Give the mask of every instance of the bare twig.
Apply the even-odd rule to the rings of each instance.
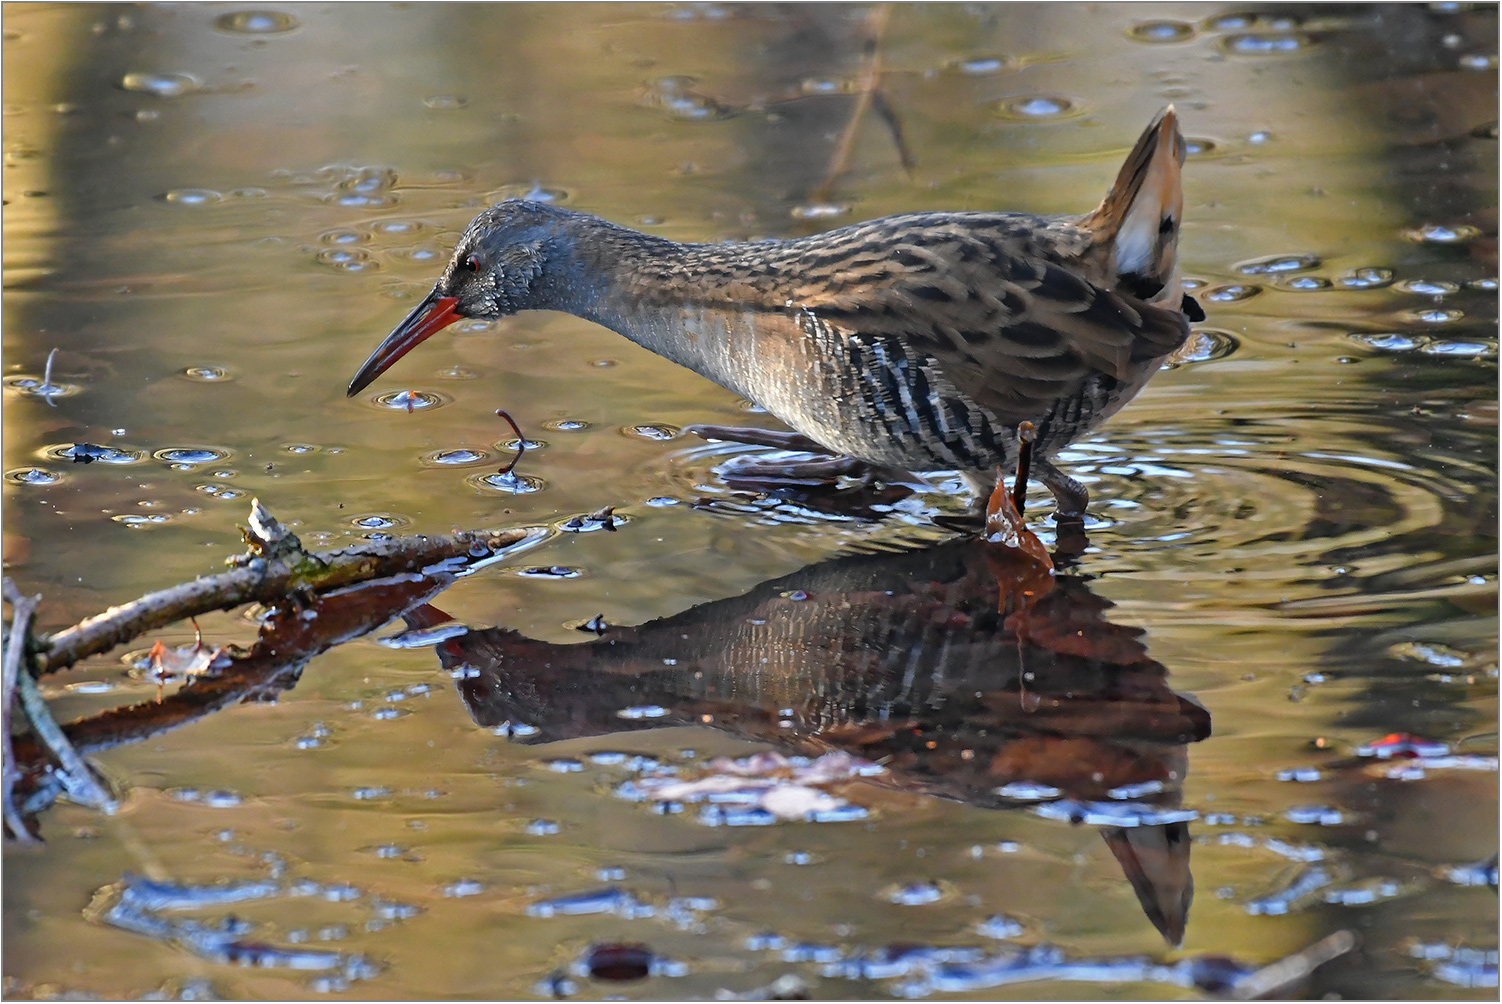
[[[14,785],[17,777],[11,731],[11,711],[20,676],[29,674],[22,666],[32,617],[41,600],[41,596],[22,597],[12,581],[6,577],[2,584],[4,598],[12,607],[12,616],[3,658],[3,682],[0,686],[0,729],[3,733],[3,791],[0,796],[5,824],[16,841],[25,844],[38,842],[24,822],[13,800]]]
[[[292,547],[257,556],[240,556],[235,569],[151,593],[123,606],[116,607],[48,637],[38,639],[36,659],[39,673],[56,671],[178,620],[251,602],[278,602],[295,593],[326,590],[380,577],[421,570],[447,560],[499,550],[545,537],[546,529],[527,527],[495,530],[462,531],[440,536],[414,536],[363,542],[343,549],[306,553],[289,533]]]

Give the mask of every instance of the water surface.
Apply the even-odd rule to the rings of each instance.
[[[1327,965],[1297,992],[1361,997],[1494,997],[1497,943],[1496,8],[1490,5],[894,7],[878,46],[882,92],[913,156],[907,171],[888,127],[869,113],[855,133],[847,171],[827,177],[850,118],[874,11],[866,6],[7,7],[4,15],[4,546],[7,575],[44,596],[42,627],[54,629],[141,593],[217,569],[256,495],[315,547],[372,534],[562,524],[609,504],[623,518],[614,533],[576,531],[458,584],[436,604],[457,621],[626,683],[533,719],[482,711],[444,648],[345,645],[314,661],[278,703],[248,706],[99,757],[124,807],[110,818],[59,806],[44,817],[40,851],[6,850],[4,908],[6,994],[134,996],[212,991],[227,998],[747,994],[791,974],[816,997],[1200,995],[1188,967],[1216,955],[1251,968],[1352,929],[1361,950]],[[1142,679],[1155,708],[1196,702],[1213,725],[1169,734],[1079,722],[1038,728],[1020,689],[1002,672],[984,713],[1005,716],[1019,778],[957,781],[972,760],[918,744],[902,766],[812,787],[846,806],[818,823],[711,812],[702,803],[640,796],[647,781],[699,778],[711,757],[815,755],[841,679],[794,643],[685,641],[684,658],[718,659],[761,725],[705,722],[695,684],[638,663],[585,662],[595,617],[643,635],[678,623],[709,631],[750,606],[858,594],[849,624],[928,625],[876,598],[944,583],[946,604],[982,610],[959,565],[886,564],[851,581],[839,561],[949,541],[941,520],[967,502],[942,474],[917,494],[878,493],[838,513],[728,485],[718,468],[744,449],[681,435],[684,425],[768,423],[739,399],[587,322],[548,313],[455,326],[347,401],[343,389],[372,346],[427,292],[459,230],[479,208],[508,195],[549,199],[678,240],[794,236],[886,213],[927,209],[1083,210],[1093,206],[1150,115],[1173,101],[1190,138],[1182,257],[1209,317],[1182,363],[1160,373],[1137,401],[1064,456],[1092,493],[1090,547],[1070,572],[1071,615],[1137,648],[1095,653],[1091,680]],[[1059,747],[1109,738],[1122,784],[1160,781],[1158,790],[1118,800],[1172,831],[1194,895],[1172,947],[1131,879],[1111,822],[1069,808],[1112,801]],[[153,697],[116,653],[42,682],[61,720]],[[160,920],[219,922],[232,913],[316,970],[225,965]],[[134,873],[163,883],[224,884],[245,896],[131,913],[133,930],[88,905]],[[642,981],[579,975],[593,944],[646,945],[655,960]],[[511,460],[506,408],[531,442],[516,479],[488,477]],[[1426,758],[1382,759],[1394,732],[1445,745]],[[214,645],[252,637],[237,615],[204,618]],[[885,657],[916,651],[910,632],[869,643]],[[879,953],[893,943],[928,952],[898,965]],[[1038,529],[1051,539],[1046,492],[1032,495]],[[105,448],[92,464],[71,459],[75,443]]]

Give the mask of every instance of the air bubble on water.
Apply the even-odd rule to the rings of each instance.
[[[1078,112],[1081,106],[1071,99],[1054,95],[1032,95],[1002,100],[992,106],[995,113],[1003,117],[1027,121],[1034,121],[1059,118]]]
[[[63,475],[41,468],[29,467],[8,471],[4,476],[5,481],[12,484],[35,486],[45,486],[55,484],[62,480]]]
[[[1463,310],[1452,308],[1430,308],[1405,312],[1404,316],[1424,324],[1447,324],[1463,319],[1465,315]]]
[[[1496,342],[1443,339],[1434,339],[1420,349],[1426,355],[1469,358],[1495,358],[1497,354]]]
[[[591,427],[591,423],[582,420],[568,419],[562,419],[543,422],[543,428],[553,431],[585,431]]]
[[[959,60],[951,64],[963,74],[974,76],[982,76],[994,74],[1005,70],[1008,64],[1005,57],[997,55],[978,55]]]
[[[833,218],[850,212],[852,207],[848,204],[817,203],[796,206],[790,211],[790,215],[796,219],[812,220]]]
[[[1325,278],[1316,276],[1299,275],[1295,276],[1280,277],[1275,283],[1279,289],[1294,291],[1315,291],[1328,289],[1332,287],[1331,281]]]
[[[466,96],[451,94],[437,94],[423,98],[423,104],[428,108],[434,110],[458,110],[467,106],[468,100]]]
[[[237,34],[271,34],[289,32],[299,27],[300,22],[294,16],[277,11],[263,10],[252,10],[225,14],[215,18],[214,25],[220,31]]]
[[[408,518],[398,515],[382,513],[369,513],[355,516],[349,519],[350,525],[363,529],[389,529],[407,525],[411,522]]]
[[[1280,55],[1296,52],[1310,45],[1313,41],[1309,36],[1293,33],[1272,33],[1255,32],[1227,36],[1221,43],[1223,49],[1228,52],[1240,55]]]
[[[1367,347],[1388,352],[1406,352],[1422,348],[1428,341],[1427,336],[1418,336],[1399,333],[1362,333],[1349,334],[1351,339]]]
[[[1235,272],[1246,275],[1278,274],[1311,270],[1319,267],[1323,263],[1318,256],[1310,254],[1279,254],[1250,259],[1237,263],[1234,267]]]
[[[371,239],[371,235],[361,230],[348,228],[340,228],[324,232],[319,238],[321,243],[333,246],[349,246],[367,243]]]
[[[186,206],[203,206],[215,204],[221,202],[223,198],[221,194],[213,190],[198,188],[189,188],[168,191],[159,196],[160,200],[170,204]]]
[[[1251,284],[1232,283],[1215,286],[1201,292],[1197,295],[1202,299],[1214,302],[1234,302],[1246,300],[1261,292],[1261,287]]]
[[[202,88],[202,83],[197,77],[186,73],[145,73],[133,72],[125,75],[120,84],[126,90],[154,95],[160,97],[176,97],[195,92]]]
[[[631,437],[657,441],[669,441],[677,438],[682,434],[682,430],[675,426],[664,424],[641,424],[625,427],[621,430],[623,434]]]
[[[1350,289],[1369,289],[1382,288],[1392,284],[1394,277],[1394,273],[1391,269],[1376,267],[1364,267],[1355,269],[1336,278],[1335,283],[1339,286]]]
[[[381,407],[397,411],[414,411],[437,407],[449,401],[443,396],[432,392],[422,391],[401,390],[379,394],[372,401]]]
[[[1169,20],[1155,20],[1140,23],[1129,29],[1128,36],[1138,41],[1156,44],[1178,43],[1192,39],[1196,33],[1194,26],[1185,22]]]
[[[1410,279],[1398,283],[1396,288],[1402,291],[1419,295],[1442,296],[1457,293],[1461,287],[1457,283],[1439,280]]]
[[[461,466],[483,462],[489,457],[489,453],[461,448],[456,449],[435,451],[424,455],[421,459],[424,464],[438,466]]]
[[[230,456],[230,451],[222,449],[203,447],[187,447],[185,448],[170,448],[157,451],[152,454],[154,458],[173,465],[181,465],[194,466],[221,461]]]
[[[543,479],[528,475],[519,475],[513,472],[499,473],[473,476],[465,480],[470,484],[480,489],[513,495],[534,493],[542,490],[547,486]]]
[[[1456,244],[1470,241],[1479,235],[1479,230],[1472,226],[1461,224],[1450,226],[1438,224],[1426,224],[1404,231],[1404,236],[1409,240],[1417,243],[1438,244]]]

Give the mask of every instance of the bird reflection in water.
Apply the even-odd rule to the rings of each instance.
[[[470,631],[439,641],[435,648],[478,726],[525,725],[525,742],[545,742],[672,725],[703,725],[804,756],[842,751],[883,765],[870,783],[996,808],[1015,807],[1049,788],[1058,789],[1049,814],[1103,825],[1101,831],[1152,922],[1169,942],[1181,944],[1192,896],[1187,812],[1179,811],[1187,762],[1186,745],[1210,735],[1210,714],[1198,703],[1169,689],[1164,666],[1148,656],[1139,630],[1107,621],[1110,602],[1093,594],[1083,576],[1039,570],[1003,547],[970,536],[924,550],[843,557],[818,563],[735,596],[634,627],[607,626],[595,641],[554,645],[502,628]],[[428,605],[407,616],[408,627],[418,636],[444,622],[447,616]],[[621,709],[652,707],[650,718],[621,717]]]

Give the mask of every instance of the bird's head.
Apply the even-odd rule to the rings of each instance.
[[[545,302],[540,286],[551,242],[561,218],[570,214],[542,203],[512,199],[483,211],[467,226],[434,288],[406,317],[366,360],[349,384],[347,396],[357,394],[406,353],[438,331],[463,318],[494,319],[541,306]]]

